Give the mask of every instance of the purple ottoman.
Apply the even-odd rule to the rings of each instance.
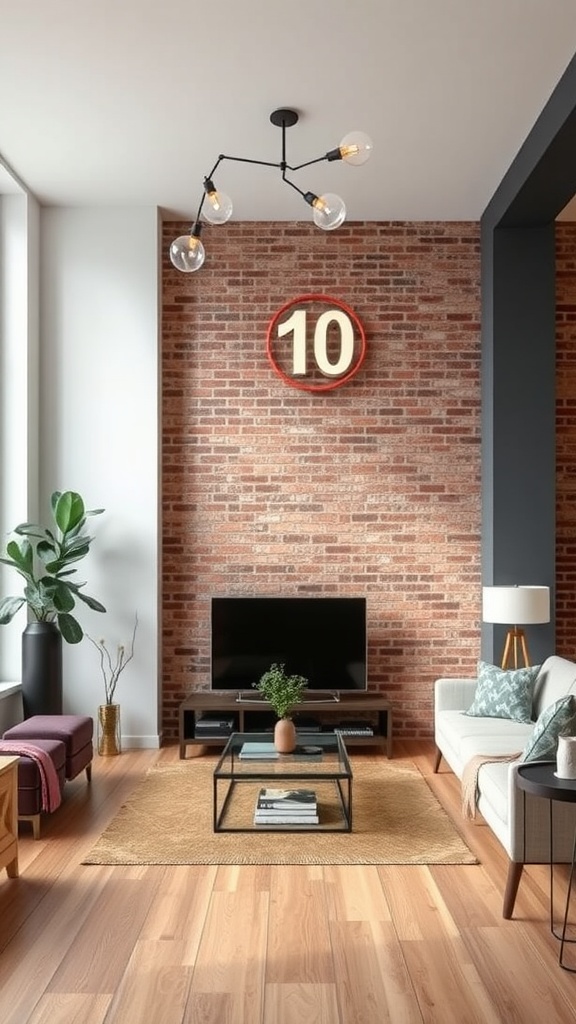
[[[68,715],[37,715],[29,718],[6,731],[3,738],[14,740],[57,740],[64,743],[66,752],[65,769],[65,778],[69,780],[74,779],[81,771],[86,770],[87,780],[91,780],[91,764],[93,756],[93,720],[90,716]]]
[[[18,761],[18,820],[31,820],[34,839],[38,839],[40,835],[40,815],[43,809],[42,802],[42,791],[40,771],[36,762],[23,754]],[[57,772],[61,795],[64,788],[65,780],[65,771],[66,749],[63,742],[51,739],[35,739],[28,741],[49,755]]]

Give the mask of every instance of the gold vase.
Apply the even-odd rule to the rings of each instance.
[[[289,753],[293,752],[296,746],[296,729],[293,721],[288,718],[281,718],[276,723],[274,733],[274,743],[276,748],[279,753]]]
[[[106,704],[99,706],[98,713],[98,753],[103,756],[111,756],[121,754],[120,704]]]

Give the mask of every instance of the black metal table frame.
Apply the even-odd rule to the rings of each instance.
[[[267,772],[263,769],[242,777],[235,777],[233,773],[234,753],[232,749],[232,772],[218,775],[221,765],[230,754],[230,748],[239,734],[233,733],[225,747],[213,773],[213,831],[223,833],[229,832],[240,833],[285,832],[285,833],[302,832],[340,833],[352,831],[352,784],[353,776],[343,739],[339,735],[335,735],[334,744],[338,748],[341,761],[349,767],[346,774],[333,771],[312,773],[284,771],[280,773]],[[222,824],[236,786],[248,783],[269,782],[274,779],[285,782],[310,781],[332,782],[336,786],[343,824],[333,826],[292,824],[288,825],[265,825],[228,828]],[[218,810],[218,782],[228,780],[229,785],[219,812]],[[250,734],[247,739],[252,740],[254,735]],[[315,742],[312,734],[310,742]]]
[[[534,782],[522,775],[522,767],[526,767],[530,764],[543,768],[548,767],[552,770],[557,762],[529,762],[519,768],[520,786],[523,792],[524,842],[524,857],[526,861],[526,796],[528,792],[549,801],[549,833],[550,867],[549,877],[550,895],[550,930],[553,936],[560,941],[559,958],[559,964],[563,970],[576,974],[576,967],[572,967],[566,964],[563,957],[565,944],[576,944],[576,938],[567,938],[568,918],[575,868],[576,854],[576,826],[574,832],[571,863],[567,886],[566,899],[561,933],[556,930],[554,919],[554,875],[553,806],[556,801],[576,803],[576,793],[571,785],[570,788]],[[558,783],[575,781],[556,779]],[[566,794],[574,793],[573,797]]]

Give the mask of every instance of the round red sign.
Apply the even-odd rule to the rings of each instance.
[[[366,340],[363,326],[353,310],[341,301],[322,294],[305,294],[286,303],[271,319],[267,335],[267,355],[276,373],[289,385],[299,389],[318,392],[332,390],[346,383],[358,372],[366,353]]]

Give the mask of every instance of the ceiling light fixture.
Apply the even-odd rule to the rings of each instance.
[[[304,192],[285,175],[287,171],[294,172],[319,162],[343,160],[354,166],[361,166],[370,156],[373,148],[371,139],[364,132],[354,131],[347,134],[336,149],[331,150],[322,156],[294,166],[286,162],[286,128],[296,125],[300,116],[294,109],[281,108],[271,112],[270,121],[282,130],[282,159],[277,162],[266,161],[220,154],[213,168],[204,179],[204,189],[195,220],[188,235],[179,236],[170,246],[170,259],[174,266],[182,272],[193,272],[201,268],[205,259],[205,249],[200,237],[203,222],[200,217],[214,225],[221,225],[230,219],[233,209],[232,201],[227,194],[217,189],[214,183],[214,175],[221,162],[227,160],[277,168],[281,171],[282,180],[300,194],[312,208],[313,222],[320,228],[327,231],[337,229],[346,218],[345,202],[338,196],[330,192],[320,196],[312,192]]]

